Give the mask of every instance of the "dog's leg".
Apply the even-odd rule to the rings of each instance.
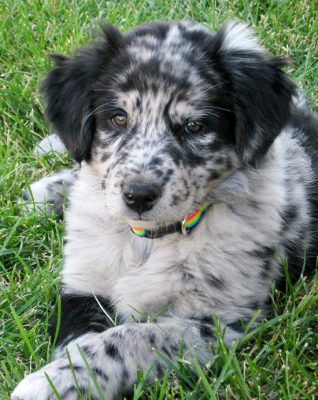
[[[186,320],[166,318],[157,323],[129,323],[111,328],[101,333],[89,333],[68,344],[67,349],[72,362],[72,368],[65,355],[57,359],[37,372],[27,377],[17,386],[12,395],[12,400],[46,400],[55,398],[53,392],[46,376],[47,375],[64,400],[78,399],[76,384],[80,388],[85,399],[90,391],[92,399],[100,399],[99,388],[107,400],[116,399],[122,399],[124,395],[131,392],[136,379],[138,369],[145,371],[150,367],[147,378],[149,382],[159,376],[163,376],[164,370],[169,368],[162,358],[168,358],[174,362],[178,359],[179,352],[182,348],[183,358],[189,360],[194,357],[204,364],[210,358],[209,343],[216,344],[216,339],[210,325],[203,321]],[[91,377],[90,372],[94,374],[99,389],[97,389]],[[89,364],[91,371],[85,366],[85,361]],[[76,374],[77,384],[74,379],[73,374]],[[78,351],[81,347],[82,355]],[[233,337],[233,332],[229,335]]]
[[[51,215],[53,211],[59,216],[62,217],[67,194],[75,179],[76,179],[78,168],[74,168],[72,169],[66,169],[56,173],[48,177],[45,177],[31,184],[29,188],[25,189],[20,204],[23,204],[24,209],[28,211],[36,210],[36,211],[47,215]],[[38,143],[35,148],[34,153],[35,156],[40,157],[51,152],[64,153],[67,151],[64,145],[56,133],[47,136]]]
[[[54,134],[52,134],[43,138],[36,146],[34,150],[34,155],[38,157],[40,157],[47,154],[51,152],[64,153],[68,152],[67,151],[64,145],[58,135]]]
[[[51,176],[45,177],[31,184],[29,189],[25,189],[21,203],[27,211],[32,211],[34,209],[38,212],[42,212],[48,215],[52,214],[53,210],[60,217],[63,215],[63,211],[69,189],[70,189],[77,177],[78,169],[74,168],[75,169],[66,169],[56,173]]]

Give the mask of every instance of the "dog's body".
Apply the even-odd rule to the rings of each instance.
[[[135,29],[125,37],[112,27],[105,30],[105,42],[71,59],[58,57],[57,64],[44,83],[48,103],[47,114],[74,159],[83,163],[76,175],[67,171],[35,184],[32,189],[35,200],[48,199],[57,211],[61,210],[61,196],[55,194],[65,181],[71,188],[66,218],[67,240],[63,273],[62,318],[55,361],[21,382],[14,392],[12,399],[53,399],[53,393],[44,372],[50,377],[63,399],[77,399],[78,395],[65,350],[67,346],[81,391],[86,399],[89,384],[93,399],[100,395],[92,382],[78,349],[79,344],[96,377],[100,389],[107,399],[121,398],[132,389],[138,368],[145,369],[153,364],[148,379],[162,375],[165,365],[155,350],[172,359],[177,359],[181,340],[185,358],[198,357],[201,362],[209,359],[209,343],[216,344],[212,323],[212,315],[216,316],[225,330],[225,341],[230,344],[244,333],[244,325],[257,315],[254,325],[265,317],[272,283],[283,277],[282,262],[288,257],[290,274],[295,278],[300,275],[306,255],[306,268],[311,269],[315,262],[317,200],[315,190],[317,175],[318,125],[314,115],[298,96],[291,81],[280,69],[281,60],[269,57],[243,25],[229,24],[213,36],[195,23],[148,24]],[[181,222],[195,212],[202,214],[195,227],[187,230]],[[147,237],[139,237],[130,229],[137,226],[140,230]]]

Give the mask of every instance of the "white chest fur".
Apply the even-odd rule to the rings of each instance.
[[[280,157],[273,157],[273,162],[263,169],[242,172],[216,191],[217,198],[197,227],[187,237],[177,233],[153,240],[136,237],[126,224],[111,219],[105,210],[104,199],[92,170],[87,165],[83,168],[71,196],[71,205],[67,217],[67,244],[65,250],[65,266],[63,272],[63,281],[66,289],[110,297],[120,313],[124,318],[134,317],[143,319],[148,315],[155,315],[163,310],[181,317],[217,314],[227,319],[234,309],[236,314],[258,300],[265,300],[273,280],[279,276],[279,265],[284,254],[280,245],[281,237],[281,212],[291,199],[284,184],[288,171],[280,167],[280,163],[286,163],[281,153]],[[293,191],[298,203],[302,200],[303,221],[307,212],[303,181],[300,185],[293,184]],[[283,139],[279,139],[273,148],[274,154],[281,151]],[[234,196],[229,196],[229,188],[233,188]]]

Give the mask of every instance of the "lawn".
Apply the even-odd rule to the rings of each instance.
[[[43,99],[38,87],[50,64],[48,54],[57,52],[69,53],[94,37],[100,23],[106,20],[117,25],[124,31],[135,25],[146,21],[180,19],[193,19],[215,29],[222,23],[231,18],[245,21],[252,25],[263,43],[272,53],[287,56],[292,60],[289,72],[304,91],[311,105],[318,111],[318,0],[269,0],[263,1],[231,0],[227,1],[133,0],[121,1],[59,0],[0,0],[0,7],[0,274],[0,400],[6,400],[16,384],[25,374],[35,370],[49,361],[52,351],[48,336],[48,326],[58,294],[59,282],[58,275],[62,264],[63,224],[54,217],[42,217],[35,214],[24,215],[17,201],[29,182],[71,163],[67,156],[53,155],[37,158],[33,154],[34,145],[46,135],[49,129],[43,118]],[[203,369],[194,361],[192,368],[181,359],[176,365],[172,365],[169,373],[149,387],[144,384],[144,377],[140,373],[135,390],[134,399],[318,399],[318,273],[314,278],[301,280],[294,286],[288,285],[284,294],[273,289],[273,308],[268,320],[259,329],[249,334],[233,348],[225,348],[219,331],[220,349],[216,354],[211,348],[211,363]]]

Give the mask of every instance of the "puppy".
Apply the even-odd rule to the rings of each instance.
[[[47,375],[63,399],[78,399],[78,389],[85,398],[119,399],[130,393],[136,380],[137,369],[145,370],[150,367],[149,380],[161,376],[167,367],[159,353],[175,361],[182,346],[186,360],[195,357],[205,363],[210,357],[209,346],[218,344],[213,330],[212,315],[217,318],[224,332],[224,340],[229,345],[243,334],[245,324],[254,318],[253,327],[265,317],[272,285],[283,278],[282,261],[289,259],[289,274],[295,280],[304,268],[310,272],[316,262],[317,204],[318,121],[301,98],[290,78],[280,69],[285,65],[283,58],[269,56],[244,24],[228,23],[213,35],[200,25],[187,22],[143,24],[124,35],[112,26],[105,27],[103,40],[71,57],[55,56],[56,65],[48,75],[43,86],[46,96],[48,118],[71,155],[81,166],[77,173],[65,171],[34,184],[32,190],[35,201],[47,200],[55,211],[62,212],[62,191],[69,191],[69,205],[66,215],[65,265],[62,272],[61,319],[54,361],[22,381],[13,392],[12,399],[45,400],[55,398]],[[65,350],[73,363],[71,368]]]

